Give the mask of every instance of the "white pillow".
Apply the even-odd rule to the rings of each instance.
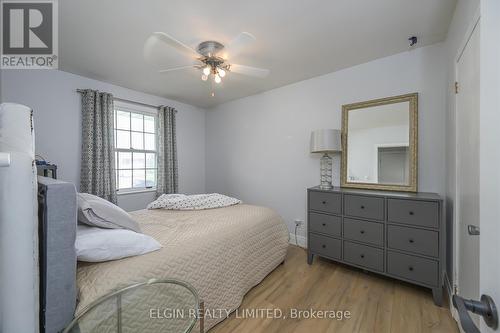
[[[105,229],[78,224],[75,244],[78,261],[99,262],[119,259],[127,257],[145,254],[159,249],[163,246],[153,238],[147,235],[124,229]]]
[[[91,226],[113,229],[119,228],[128,229],[137,232],[141,232],[139,225],[130,215],[121,208],[106,200],[94,195],[86,193],[77,193],[78,205],[78,221]]]

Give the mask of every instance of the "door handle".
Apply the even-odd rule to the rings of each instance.
[[[10,153],[8,153],[0,152],[0,167],[9,167],[11,162],[11,158]]]
[[[471,235],[480,235],[480,228],[477,226],[473,225],[469,225],[467,226],[468,232],[468,234]]]
[[[485,323],[494,330],[498,327],[498,314],[495,303],[491,297],[487,295],[482,295],[480,301],[466,300],[457,295],[453,295],[452,299],[453,305],[457,310],[462,328],[467,333],[480,333],[479,329],[477,328],[468,312],[471,312],[482,316]]]

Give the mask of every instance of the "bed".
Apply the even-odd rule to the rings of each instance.
[[[76,287],[79,295],[75,313],[77,315],[90,303],[112,291],[134,283],[143,282],[153,278],[159,279],[172,278],[184,281],[195,287],[204,303],[206,310],[223,310],[233,311],[237,309],[246,293],[254,286],[258,284],[284,260],[288,245],[288,230],[282,219],[272,210],[268,208],[243,204],[233,206],[199,211],[141,210],[130,213],[140,224],[144,233],[153,237],[163,245],[162,249],[145,255],[100,263],[78,263],[76,274]],[[225,318],[217,316],[205,317],[205,329],[209,329]],[[54,291],[46,296],[49,301]],[[52,269],[62,270],[59,266]],[[49,272],[52,267],[46,267]]]

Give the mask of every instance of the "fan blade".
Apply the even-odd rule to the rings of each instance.
[[[234,58],[233,57],[237,56],[240,52],[250,44],[254,42],[256,39],[253,35],[247,32],[242,32],[235,38],[224,48],[223,53],[223,58],[227,60],[230,57]]]
[[[229,71],[230,70],[232,72],[254,77],[263,78],[269,75],[270,71],[269,69],[265,69],[254,67],[244,65],[232,64],[231,63]]]
[[[175,49],[180,52],[189,56],[193,58],[197,58],[200,57],[200,54],[190,47],[163,32],[154,32],[148,39],[146,43],[145,48],[150,46],[154,44],[155,41],[160,41]],[[145,49],[145,53],[153,51],[151,50],[147,50]]]
[[[167,69],[159,70],[159,73],[164,73],[174,71],[188,69],[196,69],[195,65],[191,65],[189,66],[183,66],[171,68]]]

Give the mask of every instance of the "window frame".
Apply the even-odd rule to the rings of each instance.
[[[114,119],[113,130],[114,134],[113,153],[114,151],[116,161],[113,167],[115,173],[116,187],[116,191],[118,195],[132,194],[146,192],[155,192],[157,187],[158,173],[158,113],[156,109],[137,106],[131,103],[119,102],[120,103],[114,102]],[[127,132],[130,136],[130,145],[132,145],[132,133],[142,133],[143,139],[143,147],[145,144],[145,138],[146,134],[153,134],[154,136],[155,150],[128,148],[117,148],[117,134],[120,129],[117,128],[117,115],[118,111],[128,112],[130,115],[130,122],[128,130],[121,130]],[[133,158],[133,152],[137,153],[150,154],[155,154],[155,168],[148,168],[144,165],[145,179],[146,181],[147,170],[155,170],[155,182],[154,186],[137,187],[133,187],[133,175],[134,171]],[[144,126],[144,117],[143,120],[143,127],[142,131],[136,131],[132,130],[132,114],[139,114],[143,116],[154,117],[154,133],[145,131]],[[132,188],[119,188],[119,170],[130,170],[132,174]],[[131,153],[131,167],[126,169],[121,169],[119,162],[119,152]],[[137,169],[142,171],[142,168]]]

